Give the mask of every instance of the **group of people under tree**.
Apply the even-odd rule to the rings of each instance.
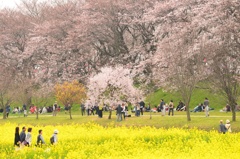
[[[167,104],[168,103],[165,103],[164,99],[161,99],[160,102],[159,106],[157,108],[157,112],[162,112],[162,116],[165,116],[166,115],[166,111],[168,111],[168,115],[170,116],[171,114],[173,117],[174,113],[174,110],[179,111],[185,111],[186,109],[186,105],[180,100],[176,108],[176,110],[174,106],[173,100],[169,100],[171,101]],[[209,117],[209,110],[210,110],[214,109],[209,107],[209,102],[208,98],[205,98],[204,102],[199,104],[200,105],[196,106],[192,112],[200,112],[204,111],[205,112],[205,116],[208,117]]]
[[[101,119],[102,115],[102,111],[104,110],[108,111],[109,110],[116,110],[117,120],[118,121],[120,121],[124,119],[129,116],[128,113],[128,103],[126,102],[121,103],[123,104],[119,104],[111,106],[110,106],[106,104],[102,104],[101,106],[96,105],[98,104],[93,105],[89,102],[84,105],[85,104],[80,104],[80,108],[82,116],[86,114],[88,115],[92,115],[97,114]],[[144,111],[152,111],[150,104],[150,103],[146,106],[144,101],[142,100],[139,102],[137,102],[133,105],[131,105],[132,107],[131,111],[136,114],[134,115],[138,117],[144,114]],[[168,110],[168,115],[174,115],[174,105],[173,100],[170,100],[169,104],[166,104],[162,98],[158,108],[162,114],[163,115],[165,115],[165,111]],[[184,104],[181,101],[182,105]]]
[[[160,102],[159,106],[157,108],[157,112],[161,112],[163,117],[164,116],[166,115],[166,111],[168,111],[168,115],[170,116],[170,113],[173,117],[174,113],[174,105],[173,100],[170,100],[169,104],[165,103],[164,99],[161,99]]]
[[[85,106],[82,102],[82,104],[80,104],[81,115],[84,116],[86,113],[88,116],[92,115],[96,115],[94,114],[98,115],[99,118],[102,118],[103,117],[103,113],[104,109],[106,110],[108,106],[107,105],[103,103],[98,106],[97,104],[93,105],[90,105],[92,104],[88,102],[88,104],[87,102]]]
[[[128,104],[130,103],[126,102],[127,101],[118,104],[114,104],[112,105],[106,104],[102,102],[100,103],[103,103],[98,106],[98,104],[96,104],[92,105],[89,101],[84,105],[85,104],[80,104],[81,115],[83,116],[86,115],[98,115],[101,119],[102,117],[103,111],[109,111],[110,114],[114,109],[116,112],[118,122],[124,119],[129,116],[128,111]],[[134,106],[133,104],[133,108],[132,112],[135,112],[135,116],[140,116],[140,114],[143,115],[144,109],[146,109],[148,108],[145,108],[145,104],[143,100],[139,102],[137,102]],[[150,110],[150,105],[148,106],[149,110]]]
[[[232,111],[232,110],[231,106],[229,104],[225,104],[227,105],[223,107],[220,111],[221,112],[227,112],[225,113],[230,112]],[[235,105],[235,111],[240,111],[240,107],[236,102]]]
[[[24,126],[23,128],[22,126],[22,130],[20,134],[19,133],[19,127],[16,127],[15,129],[14,146],[20,147],[27,146],[28,146],[28,147],[32,145],[32,129],[30,126],[28,129]],[[37,140],[36,141],[36,145],[34,146],[42,147],[43,144],[46,144],[46,142],[45,142],[42,134],[43,132],[44,131],[40,129],[38,132]],[[54,132],[50,139],[51,144],[56,144],[58,140],[57,134],[59,133],[58,130],[54,130]],[[26,130],[27,130],[27,134],[26,135]]]
[[[126,104],[122,103],[122,105],[119,104],[116,109],[117,121],[121,121],[126,119],[125,118],[127,115],[126,111],[127,112],[128,111],[128,107],[124,105]]]
[[[57,111],[58,113],[61,109],[61,108],[57,103],[56,101],[52,106],[48,106],[38,107],[33,104],[32,103],[29,107],[29,110],[26,104],[23,104],[22,108],[18,107],[14,107],[12,111],[13,114],[19,114],[23,113],[23,116],[26,117],[28,116],[28,113],[33,114],[37,113],[37,112],[41,114],[50,113],[52,113],[54,117],[55,116],[57,115]],[[6,109],[6,114],[8,118],[10,111],[11,113],[11,107],[12,106],[8,105],[4,108]],[[66,111],[66,108],[65,109]]]
[[[180,100],[175,110],[175,106],[173,100],[170,100],[169,104],[165,103],[164,99],[161,99],[160,102],[159,106],[155,109],[151,109],[150,103],[146,106],[143,100],[132,105],[132,112],[136,114],[134,115],[138,117],[138,116],[143,115],[144,111],[154,111],[161,112],[163,117],[164,115],[165,117],[167,110],[170,117],[170,115],[173,116],[174,114],[174,110],[179,111],[185,111],[186,107],[184,103]],[[115,105],[117,106],[112,106],[112,107],[108,105],[103,103],[100,107],[96,104],[93,105],[89,102],[85,104],[86,105],[82,104],[80,106],[82,116],[86,114],[88,115],[92,115],[97,114],[101,119],[102,117],[102,111],[105,110],[116,110],[117,120],[118,121],[124,120],[127,115],[128,117],[128,106],[127,102],[120,104]],[[205,111],[206,117],[210,116],[209,115],[209,102],[208,98],[205,98],[204,102],[198,107],[200,110],[194,109],[194,113],[196,111]],[[201,110],[199,107],[201,106]]]
[[[135,116],[139,117],[141,114],[142,116],[145,108],[145,104],[143,100],[142,100],[138,103],[139,102],[135,103],[135,105],[133,107],[132,112],[135,113]]]

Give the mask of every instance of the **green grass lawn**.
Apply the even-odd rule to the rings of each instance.
[[[167,128],[175,127],[187,129],[197,127],[195,128],[206,130],[208,131],[213,130],[218,130],[219,120],[223,120],[225,123],[226,119],[232,120],[231,113],[218,112],[226,105],[226,102],[222,96],[213,92],[208,89],[201,89],[199,88],[194,91],[190,105],[191,110],[199,103],[203,102],[204,98],[208,96],[210,103],[210,107],[215,109],[210,112],[210,117],[205,117],[204,112],[199,113],[195,113],[191,112],[191,120],[192,121],[188,122],[186,116],[186,112],[175,112],[175,116],[161,116],[161,113],[152,113],[152,117],[150,120],[150,113],[144,113],[144,115],[139,117],[135,117],[132,113],[132,117],[126,118],[126,121],[117,122],[115,112],[113,112],[112,119],[108,119],[108,112],[104,112],[103,118],[99,118],[96,116],[80,116],[79,105],[74,105],[72,110],[73,112],[73,118],[74,119],[70,120],[69,115],[61,111],[55,118],[49,113],[43,115],[39,114],[39,119],[36,119],[36,115],[32,114],[24,118],[22,114],[10,114],[8,119],[0,119],[0,125],[7,122],[16,123],[16,125],[30,124],[31,125],[56,125],[61,124],[84,123],[93,122],[105,126],[111,125],[118,126],[153,126],[158,128],[162,127]],[[178,92],[166,92],[161,89],[146,97],[145,103],[151,102],[151,107],[159,104],[160,99],[164,99],[167,103],[173,98],[176,108],[178,101],[182,99]],[[240,132],[240,122],[239,112],[237,112],[237,121],[232,123],[233,132]]]
[[[11,122],[9,123],[16,123],[16,125],[25,125],[23,124],[30,125],[56,125],[77,123],[82,124],[92,122],[105,126],[111,125],[112,126],[125,126],[129,127],[134,126],[140,127],[147,126],[151,126],[159,128],[163,127],[166,128],[170,128],[174,127],[187,129],[192,128],[196,128],[209,131],[214,130],[218,130],[219,120],[223,120],[225,124],[226,119],[231,119],[231,113],[219,112],[218,110],[214,110],[210,112],[210,117],[205,117],[204,112],[200,112],[196,113],[191,112],[191,120],[192,121],[188,122],[186,116],[186,112],[175,112],[174,116],[161,116],[161,113],[152,113],[151,118],[149,112],[144,112],[144,115],[136,118],[132,112],[132,117],[125,118],[126,120],[119,122],[116,121],[116,117],[115,112],[113,112],[112,119],[108,119],[108,112],[103,112],[103,118],[99,118],[95,115],[96,116],[81,116],[79,111],[75,111],[73,114],[73,118],[74,119],[70,120],[69,115],[62,112],[58,113],[56,117],[54,117],[50,114],[40,114],[37,120],[35,114],[31,114],[27,117],[23,117],[23,114],[10,114],[8,119],[0,119],[0,124]],[[231,122],[232,126],[233,132],[240,132],[240,125],[239,120],[240,122],[239,112],[237,112],[237,122]]]

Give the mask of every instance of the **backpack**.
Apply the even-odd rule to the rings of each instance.
[[[54,142],[54,137],[53,135],[50,139],[50,143],[53,144]]]

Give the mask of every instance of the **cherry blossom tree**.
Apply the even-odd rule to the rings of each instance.
[[[216,6],[214,14],[219,18],[214,21],[212,19],[211,23],[216,29],[211,32],[214,34],[215,43],[213,43],[207,47],[206,51],[209,55],[209,62],[208,62],[211,67],[212,75],[212,82],[215,89],[219,88],[219,91],[223,93],[228,103],[231,107],[232,115],[232,121],[236,121],[236,108],[238,97],[240,93],[239,81],[240,71],[240,54],[239,56],[240,48],[240,41],[239,40],[240,36],[240,32],[238,28],[240,27],[240,1],[231,1],[228,0],[220,2],[220,5]]]
[[[239,1],[231,1],[227,0],[221,1],[216,1],[212,0],[206,1],[199,0],[195,1],[186,0],[182,1],[177,1],[171,0],[169,1],[161,1],[157,2],[153,9],[146,13],[144,20],[147,22],[155,24],[156,31],[155,32],[155,40],[157,43],[157,50],[154,56],[153,64],[156,64],[153,68],[153,76],[157,78],[160,84],[163,86],[169,83],[168,81],[181,92],[184,101],[188,104],[195,86],[200,81],[205,80],[212,74],[216,74],[216,71],[211,70],[212,64],[215,63],[216,66],[221,67],[221,65],[214,62],[218,57],[224,57],[228,56],[227,60],[232,58],[229,53],[236,54],[240,51],[236,49],[239,44]],[[239,68],[239,57],[236,57],[236,64],[235,68]],[[190,115],[187,109],[187,117],[190,121]],[[224,52],[227,54],[223,56],[220,52]],[[222,48],[227,47],[228,52]],[[221,44],[219,46],[215,44]],[[208,49],[210,48],[216,48],[214,49]],[[220,47],[222,45],[225,47]]]
[[[128,101],[132,103],[138,102],[142,97],[142,95],[141,91],[134,87],[133,84],[133,76],[130,72],[130,70],[123,67],[123,66],[120,66],[116,67],[103,67],[99,73],[94,75],[90,77],[88,85],[88,97],[92,102],[96,103],[102,101],[105,103],[118,103],[121,101]]]
[[[151,24],[146,25],[137,20],[143,15],[146,7],[152,7],[155,2],[137,1],[122,1],[118,0],[114,1],[83,1],[79,0],[59,1],[53,1],[46,3],[41,3],[37,0],[23,1],[18,10],[14,11],[15,16],[11,16],[14,20],[8,19],[2,31],[8,34],[1,34],[5,37],[3,41],[7,41],[11,40],[7,46],[11,46],[12,51],[15,55],[13,56],[18,69],[21,74],[37,83],[53,83],[66,80],[77,79],[86,80],[91,73],[98,70],[101,67],[107,64],[115,65],[119,63],[124,64],[128,64],[129,68],[133,68],[141,62],[148,58],[154,52],[154,46],[151,42],[154,28]],[[17,35],[21,35],[21,42],[16,41],[15,32],[10,26],[18,26],[17,31]],[[4,23],[4,18],[7,13],[3,10],[2,15],[2,19]],[[4,55],[10,55],[8,50],[4,48]],[[21,25],[10,24],[13,21]],[[18,44],[18,47],[15,47],[14,43]]]
[[[197,11],[202,4],[195,3],[191,1],[186,0],[177,2],[175,1],[165,1],[157,2],[153,10],[151,10],[147,13],[145,18],[147,22],[154,23],[156,28],[155,37],[158,44],[156,53],[153,56],[153,60],[152,62],[155,67],[153,67],[153,76],[155,79],[161,86],[171,90],[178,90],[181,94],[184,102],[186,106],[187,118],[188,122],[191,120],[190,115],[189,105],[191,98],[192,94],[197,83],[208,76],[205,76],[207,68],[203,62],[205,54],[202,50],[202,47],[204,47],[202,40],[198,34],[199,28],[195,23],[195,19],[198,15]],[[152,16],[152,19],[148,18]]]
[[[129,1],[128,5],[121,1],[97,1],[92,0],[84,3],[80,1],[69,2],[63,5],[52,6],[50,11],[47,7],[44,12],[48,14],[48,18],[41,23],[36,25],[31,44],[32,48],[28,49],[30,53],[38,50],[42,50],[42,53],[50,59],[57,59],[58,71],[50,74],[53,75],[57,73],[58,77],[66,78],[82,78],[91,73],[92,70],[98,70],[99,66],[105,65],[106,61],[112,65],[119,63],[129,63],[132,65],[146,58],[150,52],[154,50],[150,40],[153,36],[153,29],[151,25],[145,25],[139,22],[134,21],[143,14],[144,7],[152,5],[150,2],[133,3],[136,1]],[[53,68],[57,69],[53,64]],[[75,61],[72,59],[78,59]],[[63,75],[69,75],[66,77]]]

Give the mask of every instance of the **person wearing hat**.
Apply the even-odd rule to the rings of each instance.
[[[56,144],[58,141],[58,136],[57,136],[59,132],[58,130],[54,130],[54,132],[51,138],[50,139],[51,144]]]
[[[227,119],[226,122],[225,126],[227,130],[227,132],[231,133],[232,132],[231,127],[230,120]]]

